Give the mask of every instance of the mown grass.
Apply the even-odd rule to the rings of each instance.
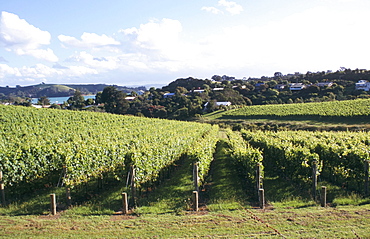
[[[291,208],[257,209],[220,210],[214,211],[186,212],[182,215],[174,213],[130,215],[126,216],[120,215],[95,215],[86,216],[61,213],[55,216],[45,215],[0,216],[1,238],[177,238],[200,237],[223,238],[244,238],[249,237],[268,238],[366,238],[370,236],[368,225],[370,225],[370,205],[360,206],[343,206],[324,208],[315,206],[297,209]]]

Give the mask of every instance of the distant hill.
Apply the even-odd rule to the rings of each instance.
[[[95,94],[99,92],[109,85],[103,84],[81,84],[71,85],[49,84],[39,84],[37,85],[27,86],[21,87],[23,86],[11,87],[0,87],[0,94],[7,96],[12,95],[16,96],[23,97],[37,98],[42,96],[51,97],[65,97],[72,96],[76,90],[80,90],[84,95]],[[118,86],[114,85],[117,89],[126,92],[124,93],[129,93],[133,91],[146,90],[146,87],[142,86],[138,87],[134,87]]]

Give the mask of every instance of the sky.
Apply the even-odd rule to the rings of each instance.
[[[214,75],[224,75],[233,76],[239,79],[252,77],[273,76],[276,71],[285,74],[297,72],[335,71],[343,67],[354,69],[370,69],[370,0],[189,0],[105,0],[65,0],[61,1],[41,0],[0,0],[0,86],[32,85],[41,83],[60,84],[114,84],[123,86],[166,85],[179,78],[193,77],[200,79],[209,79]]]

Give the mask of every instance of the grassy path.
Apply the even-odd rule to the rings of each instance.
[[[226,139],[223,139],[218,142],[215,154],[214,155],[214,161],[212,162],[207,184],[207,193],[206,195],[208,208],[211,210],[218,209],[233,209],[240,208],[246,206],[248,199],[246,194],[243,188],[242,183],[235,169],[235,166],[233,165],[227,152],[227,144]]]

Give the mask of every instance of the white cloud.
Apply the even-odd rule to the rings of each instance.
[[[237,15],[241,13],[244,10],[242,6],[236,3],[237,2],[223,0],[219,0],[218,2],[218,6],[225,8],[225,12],[226,11],[232,15]],[[205,6],[200,9],[214,14],[223,14],[224,12],[218,8],[214,7],[209,7]]]
[[[76,62],[81,63],[88,66],[89,67],[102,70],[112,70],[117,68],[117,64],[118,60],[117,57],[96,57],[84,51],[75,54],[67,59],[68,62]]]
[[[47,78],[54,77],[61,75],[63,75],[63,72],[57,70],[49,67],[43,64],[36,64],[35,66],[31,67],[26,67],[24,66],[19,68],[17,67],[11,67],[5,64],[0,64],[0,82],[4,83],[9,84],[13,82],[21,81],[25,82],[26,81],[33,82],[37,79],[39,80],[43,80]]]
[[[7,77],[8,76],[14,76],[18,77],[21,76],[21,75],[18,69],[17,68],[13,68],[9,66],[6,64],[0,64],[0,79],[3,78]]]
[[[200,9],[214,14],[223,14],[223,12],[219,9],[215,7],[207,7],[205,6]]]
[[[98,70],[83,66],[70,66],[68,70],[65,71],[65,75],[69,77],[79,77],[86,76],[95,75],[99,74],[99,71],[96,71]]]
[[[121,30],[114,38],[104,35],[99,35],[92,33],[83,33],[80,39],[64,35],[59,35],[59,39],[65,47],[91,48],[72,54],[62,65],[55,63],[53,67],[42,65],[37,65],[30,67],[13,68],[5,64],[0,64],[0,82],[7,84],[18,79],[41,81],[55,81],[59,79],[63,82],[92,82],[97,79],[105,82],[115,78],[117,84],[123,79],[133,80],[128,84],[139,84],[140,79],[151,80],[155,79],[166,81],[170,77],[185,77],[190,74],[196,77],[209,77],[215,74],[231,74],[237,77],[250,76],[259,76],[279,71],[284,73],[326,70],[334,70],[341,66],[353,68],[368,68],[370,63],[366,57],[370,54],[370,34],[366,31],[370,16],[365,8],[359,11],[357,7],[351,6],[357,11],[351,11],[346,7],[336,7],[332,5],[321,4],[317,7],[293,14],[274,21],[253,26],[249,23],[241,22],[208,34],[206,29],[201,33],[207,37],[193,36],[193,30],[184,29],[180,21],[171,19],[153,20],[139,26]],[[22,38],[4,41],[5,36],[1,35],[0,40],[6,47],[18,54],[24,54],[25,48],[15,47],[17,41],[24,46],[26,41]],[[37,46],[28,51],[35,55],[49,54],[46,49],[41,48],[40,42]],[[233,2],[219,1],[218,9],[233,8]],[[107,46],[117,49],[114,53]],[[44,45],[49,42],[43,37]],[[205,7],[201,10],[207,11]]]
[[[38,59],[45,60],[52,62],[58,61],[57,57],[50,48],[46,49],[47,50],[40,48],[44,45],[49,45],[50,43],[51,36],[49,32],[40,30],[40,29],[30,24],[26,21],[24,19],[20,19],[17,15],[3,11],[1,14],[0,29],[0,43],[4,45],[6,50],[14,52],[18,55],[27,55],[32,56]]]
[[[60,68],[52,67],[47,66],[43,64],[37,64],[31,67],[24,66],[19,68],[17,67],[11,67],[6,64],[0,64],[0,83],[8,85],[16,85],[21,82],[29,84],[38,81],[42,81],[47,82],[51,80],[56,81],[60,80],[64,83],[71,81],[73,82],[73,79],[78,79],[82,77],[88,77],[92,75],[96,75],[99,73],[98,70],[94,69],[84,66],[73,66]]]
[[[243,7],[235,2],[231,1],[222,0],[218,1],[218,5],[221,6],[225,7],[227,12],[228,12],[233,15],[235,15],[239,14],[243,11]]]
[[[99,48],[103,47],[116,46],[120,45],[120,42],[104,34],[100,35],[93,33],[88,33],[84,32],[81,37],[81,40],[79,40],[74,37],[63,35],[59,35],[58,38],[62,43],[63,45],[68,47],[85,48]]]
[[[153,49],[153,50],[158,49],[162,49],[162,50],[166,48],[171,49],[173,48],[173,44],[177,42],[180,34],[182,30],[182,26],[180,22],[176,20],[168,19],[162,19],[161,21],[153,20],[146,24],[141,24],[139,28],[131,28],[119,31],[127,36],[133,41],[135,45],[142,48]]]
[[[366,23],[370,21],[370,17],[366,12],[358,13],[349,17],[343,18],[344,13],[327,7],[317,7],[286,17],[281,20],[254,27],[243,25],[228,27],[197,41],[185,41],[180,38],[183,34],[181,24],[176,27],[166,27],[163,20],[141,25],[139,29],[133,28],[122,30],[136,46],[135,52],[126,56],[120,64],[124,62],[133,68],[144,71],[189,72],[214,72],[208,74],[214,74],[218,72],[233,72],[247,76],[251,71],[260,72],[271,71],[270,74],[276,71],[289,72],[299,71],[336,69],[340,66],[367,68],[362,66],[368,62],[366,56],[370,54],[370,48],[366,42],[370,42],[370,35],[365,31]],[[353,62],[357,62],[359,66],[353,66]],[[362,37],[354,37],[360,33]],[[155,51],[148,51],[148,49],[155,49]],[[352,62],[350,66],[347,62]]]
[[[370,34],[365,31],[367,23],[370,22],[370,16],[364,11],[353,13],[333,10],[328,7],[317,7],[287,17],[277,22],[271,22],[263,26],[250,27],[243,25],[226,28],[219,34],[213,35],[203,39],[203,54],[199,57],[211,64],[214,70],[218,64],[219,69],[231,69],[235,72],[250,69],[272,69],[271,74],[275,71],[305,71],[310,70],[315,71],[333,69],[337,69],[341,66],[360,68],[369,68],[369,62],[367,57],[370,53],[369,41],[370,43]]]

